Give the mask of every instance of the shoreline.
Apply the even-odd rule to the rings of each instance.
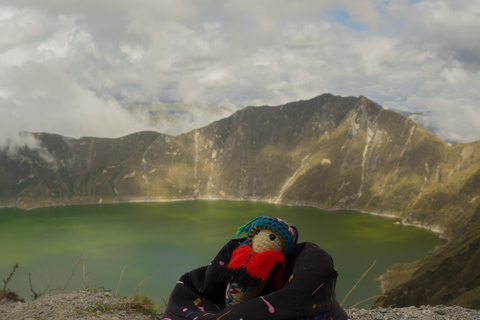
[[[236,201],[259,202],[277,205],[295,207],[309,207],[331,212],[338,211],[355,211],[363,214],[401,220],[393,223],[395,224],[410,227],[414,227],[424,229],[439,234],[439,237],[450,242],[451,240],[445,233],[445,229],[438,225],[426,225],[419,222],[411,221],[396,215],[394,213],[384,212],[365,211],[354,207],[340,207],[326,208],[314,203],[304,202],[279,202],[274,198],[270,199],[252,198],[217,197],[207,195],[199,198],[195,197],[190,197],[171,199],[133,198],[117,199],[106,199],[105,202],[103,198],[89,199],[65,199],[56,204],[50,204],[50,203],[21,206],[15,203],[4,205],[0,205],[0,209],[5,209],[14,208],[28,211],[41,208],[54,207],[90,205],[133,203],[155,203],[168,202],[191,201]]]

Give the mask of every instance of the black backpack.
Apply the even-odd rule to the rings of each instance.
[[[218,254],[210,265],[193,270],[183,275],[176,284],[169,299],[167,308],[163,316],[164,320],[178,320],[182,319],[201,320],[237,320],[241,319],[250,320],[291,320],[295,319],[304,320],[345,320],[349,318],[337,302],[335,291],[336,280],[338,273],[334,268],[331,256],[315,244],[306,242],[297,244],[295,250],[286,260],[286,268],[283,280],[284,285],[281,289],[273,292],[262,292],[261,296],[237,305],[225,307],[225,292],[227,283],[219,279],[218,269],[230,261],[231,253],[246,239],[234,239],[227,243]]]

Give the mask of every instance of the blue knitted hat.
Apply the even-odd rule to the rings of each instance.
[[[252,240],[257,230],[262,229],[268,229],[273,231],[278,234],[282,241],[283,242],[285,255],[290,255],[295,249],[298,239],[298,230],[296,226],[292,225],[288,225],[287,221],[278,218],[272,217],[263,216],[259,216],[246,224],[242,226],[238,229],[237,237],[243,232],[247,233],[247,239],[245,242],[252,246]]]

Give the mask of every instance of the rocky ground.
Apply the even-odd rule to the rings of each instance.
[[[29,302],[13,302],[5,299],[0,301],[0,320],[35,320],[58,319],[66,320],[89,319],[120,320],[153,320],[161,318],[161,311],[158,307],[154,307],[151,302],[139,299],[130,300],[125,298],[115,297],[108,292],[86,291],[78,291],[50,296],[45,296],[37,300]],[[397,320],[414,319],[437,320],[480,320],[480,310],[467,309],[455,306],[451,307],[439,306],[423,306],[418,308],[414,307],[400,308],[380,308],[371,310],[359,309],[350,309],[346,310],[352,320],[360,319],[371,320]]]
[[[140,299],[132,300],[124,298],[115,297],[110,292],[86,291],[77,291],[73,292],[49,296],[45,296],[37,300],[28,302],[13,302],[5,299],[0,301],[0,320],[35,320],[60,319],[64,320],[93,319],[116,320],[149,320],[161,318],[161,311],[157,308],[149,301]]]
[[[407,319],[442,320],[480,320],[480,310],[462,308],[457,306],[447,307],[441,305],[439,306],[422,306],[418,308],[414,307],[396,308],[379,308],[370,310],[360,309],[350,309],[346,310],[351,319],[380,320],[403,320]]]

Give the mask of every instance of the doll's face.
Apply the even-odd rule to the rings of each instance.
[[[252,242],[252,247],[254,252],[262,252],[266,251],[275,250],[283,252],[283,244],[281,239],[274,231],[267,229],[261,229],[256,231],[256,233],[253,237]]]

